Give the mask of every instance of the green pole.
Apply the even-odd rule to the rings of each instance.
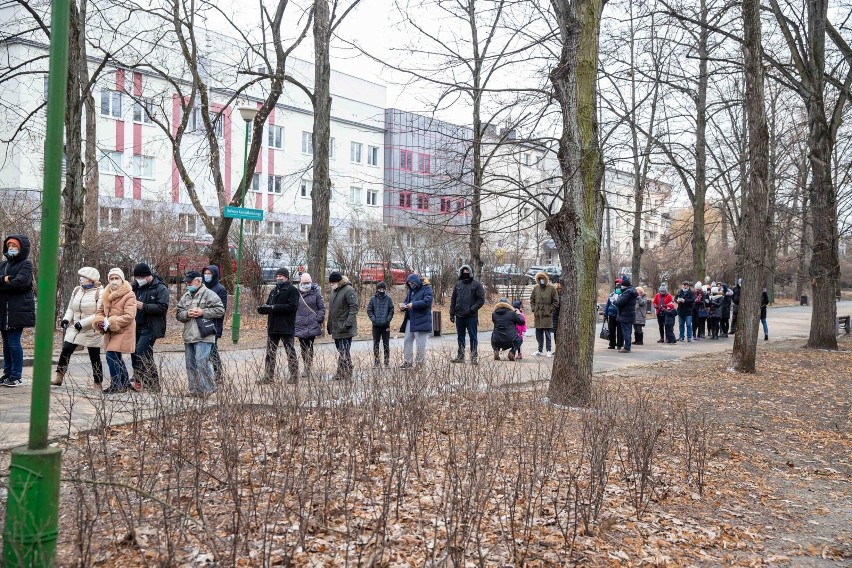
[[[38,287],[30,426],[28,446],[13,449],[11,457],[7,506],[4,532],[3,555],[4,566],[54,566],[58,531],[59,483],[61,467],[61,449],[48,447],[48,436],[50,393],[50,376],[52,363],[59,251],[59,232],[61,221],[61,193],[66,85],[68,70],[69,0],[52,0],[46,140],[44,152],[45,162],[38,267]]]
[[[239,240],[237,256],[237,271],[235,293],[234,312],[232,320],[232,343],[237,344],[239,340],[241,319],[239,310],[240,300],[241,275],[244,227],[244,219],[240,218]],[[243,189],[241,197],[241,207],[245,207],[244,206],[249,180],[249,173],[247,169],[247,158],[249,134],[250,122],[245,120],[244,169],[244,180]]]

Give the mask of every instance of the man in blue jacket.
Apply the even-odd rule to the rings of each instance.
[[[407,369],[413,368],[415,363],[420,368],[425,362],[427,337],[432,331],[432,316],[431,311],[433,300],[433,291],[429,283],[416,274],[412,274],[407,277],[406,284],[408,290],[405,300],[400,304],[400,308],[405,313],[404,318],[400,331],[405,332],[404,347],[404,362],[400,368]],[[414,345],[415,341],[417,345],[416,361],[414,357]]]

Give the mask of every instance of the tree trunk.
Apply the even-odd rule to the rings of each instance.
[[[769,205],[768,220],[769,218],[767,257],[766,264],[766,280],[765,284],[768,294],[770,304],[774,304],[775,294],[775,275],[777,267],[777,260],[779,231],[776,223],[777,175],[777,155],[778,147],[777,124],[777,100],[778,94],[777,90],[770,95],[769,102],[770,106],[769,119],[769,158],[768,177]]]
[[[84,102],[85,130],[84,151],[85,195],[83,240],[84,238],[84,261],[91,266],[98,266],[99,260],[93,254],[92,249],[97,237],[99,217],[99,170],[97,140],[97,121],[98,115],[93,94],[93,79],[89,77],[88,68],[85,64],[81,69],[80,81],[89,87],[82,94]],[[80,5],[81,17],[85,23],[88,0],[81,0]],[[86,41],[80,44],[81,61],[88,61]]]
[[[706,147],[707,107],[709,42],[708,11],[706,0],[701,0],[700,7],[700,17],[703,25],[699,31],[698,55],[699,59],[699,72],[696,96],[696,154],[693,214],[693,225],[692,248],[694,275],[697,280],[703,282],[706,274],[705,196],[706,192]]]
[[[479,88],[478,65],[474,75],[473,126],[472,156],[473,160],[473,185],[471,195],[471,214],[469,244],[470,262],[473,270],[477,277],[482,278],[482,270],[483,264],[481,252],[483,240],[481,226],[482,213],[481,208],[481,193],[484,174],[482,162],[482,145],[481,102],[481,94]]]
[[[554,239],[562,264],[564,288],[574,292],[562,296],[564,303],[560,310],[555,354],[548,394],[551,402],[562,405],[586,405],[590,402],[595,336],[597,282],[604,203],[601,187],[603,165],[599,144],[596,106],[597,88],[596,80],[599,30],[602,0],[551,0],[561,43],[560,56],[549,77],[561,110],[562,128],[557,155],[562,175],[561,186],[562,203],[558,212],[547,219],[546,227]]]
[[[809,192],[803,192],[802,196],[801,215],[801,236],[799,244],[798,263],[796,282],[796,292],[797,298],[810,293],[810,283],[809,279],[812,248],[812,234],[811,211],[809,203]],[[803,187],[806,182],[803,178],[801,181]]]
[[[331,184],[329,172],[330,146],[330,114],[331,110],[329,49],[330,37],[329,7],[327,0],[314,0],[314,11],[313,31],[315,55],[315,80],[313,96],[313,183],[311,195],[312,205],[312,223],[310,233],[308,253],[308,267],[315,282],[324,283],[329,236]]]
[[[745,78],[745,108],[748,124],[748,152],[750,167],[748,182],[748,191],[742,198],[742,221],[740,229],[741,247],[743,262],[742,270],[743,280],[741,289],[739,314],[732,356],[732,367],[736,372],[754,373],[757,341],[760,323],[761,291],[765,281],[765,264],[769,225],[768,155],[768,135],[764,97],[764,77],[761,39],[760,0],[744,0],[742,5],[744,33],[743,50]]]

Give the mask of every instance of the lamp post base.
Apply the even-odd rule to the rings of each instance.
[[[232,318],[232,341],[235,345],[239,342],[240,334],[240,330],[241,318],[239,313],[235,313]]]

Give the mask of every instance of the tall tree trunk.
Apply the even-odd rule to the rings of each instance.
[[[474,80],[473,125],[472,155],[473,161],[473,185],[471,195],[471,211],[469,245],[470,262],[475,275],[481,279],[483,264],[481,250],[483,242],[481,224],[482,213],[481,208],[481,193],[484,176],[482,154],[482,126],[480,113],[481,109],[481,94],[479,88],[479,78],[475,71]]]
[[[315,57],[315,76],[313,96],[313,183],[311,195],[312,205],[312,221],[308,252],[308,267],[315,281],[324,284],[329,235],[331,184],[329,170],[330,148],[330,116],[331,108],[329,47],[331,31],[328,0],[315,0],[313,30]]]
[[[742,270],[743,280],[740,298],[740,308],[732,356],[732,368],[738,372],[754,373],[755,369],[756,350],[760,320],[761,291],[765,281],[765,264],[769,225],[768,155],[768,135],[764,97],[764,77],[761,39],[760,0],[744,0],[742,5],[744,34],[743,51],[745,78],[745,108],[748,124],[748,152],[750,168],[747,194],[743,196],[741,234],[743,262]]]
[[[694,275],[697,280],[703,282],[706,274],[706,253],[705,212],[706,180],[706,145],[708,76],[709,42],[708,16],[709,12],[706,0],[701,0],[700,7],[700,18],[703,25],[699,31],[698,55],[699,59],[699,72],[696,96],[696,153],[695,176],[693,210],[693,224],[692,247]]]
[[[803,295],[810,294],[810,269],[812,250],[813,235],[811,217],[811,209],[809,201],[810,194],[807,191],[802,193],[801,216],[801,235],[799,243],[798,264],[796,282],[796,294],[799,298]],[[802,183],[806,183],[803,178]]]
[[[561,188],[562,203],[558,212],[547,219],[546,227],[554,239],[561,260],[564,286],[573,293],[563,295],[564,304],[560,310],[555,354],[548,394],[550,401],[562,405],[586,405],[590,401],[595,335],[597,283],[604,204],[601,186],[603,167],[596,116],[598,45],[602,0],[551,0],[561,42],[559,59],[549,75],[561,111],[562,127],[557,155],[562,173]]]
[[[85,255],[87,264],[94,265],[98,260],[93,254],[92,247],[96,240],[99,216],[99,168],[97,152],[97,132],[96,123],[98,115],[93,96],[90,89],[85,98],[85,137],[84,146],[85,180],[84,236]]]
[[[777,174],[777,156],[778,146],[777,123],[777,110],[778,92],[776,88],[769,97],[770,110],[769,115],[769,163],[768,172],[769,210],[768,215],[769,223],[766,268],[766,286],[770,304],[774,304],[775,292],[775,276],[777,265],[779,231],[775,221],[776,212],[777,186],[776,178]]]

